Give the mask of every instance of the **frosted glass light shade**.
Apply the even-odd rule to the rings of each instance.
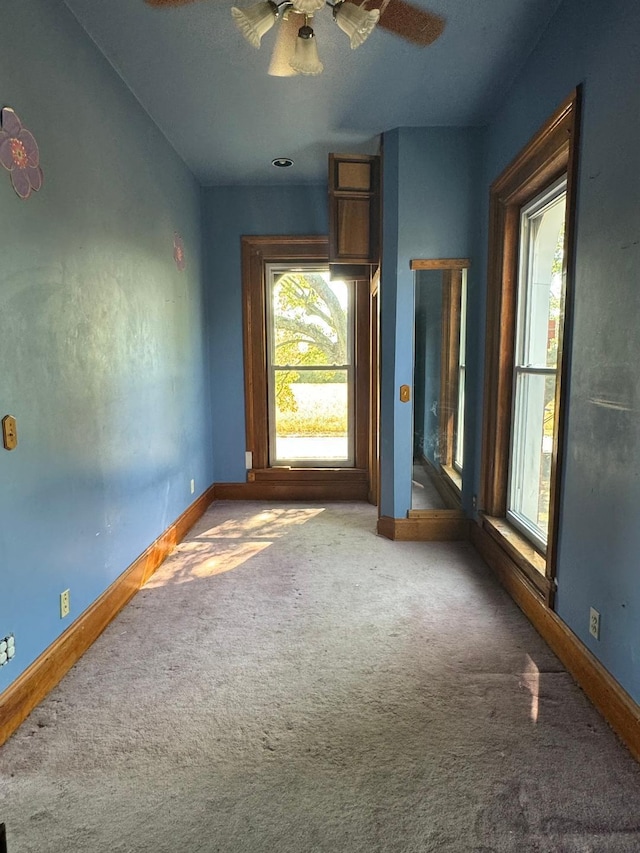
[[[307,15],[312,15],[325,5],[325,0],[293,0],[293,8],[299,12],[303,12]]]
[[[294,70],[300,74],[304,75],[315,76],[320,74],[323,70],[323,65],[319,58],[314,31],[309,26],[302,26],[299,31],[294,54],[289,63]]]
[[[293,0],[293,8],[296,10],[306,14],[311,15],[325,6],[325,0]]]
[[[278,7],[270,0],[262,0],[244,11],[233,6],[231,12],[237,27],[250,44],[259,49],[262,36],[274,25],[278,15]]]
[[[341,2],[334,7],[334,17],[337,24],[349,38],[352,50],[358,47],[370,36],[380,17],[380,10],[366,10],[350,2]]]

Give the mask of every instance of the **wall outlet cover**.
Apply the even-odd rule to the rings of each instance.
[[[592,607],[590,608],[589,623],[589,633],[597,640],[599,640],[600,628],[600,613]]]
[[[70,611],[70,591],[71,590],[67,589],[60,594],[60,618],[64,618],[69,615]]]

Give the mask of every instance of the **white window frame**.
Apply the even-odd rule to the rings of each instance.
[[[347,340],[348,364],[314,365],[274,365],[273,304],[273,286],[279,277],[288,272],[329,273],[329,265],[301,264],[292,265],[266,263],[265,268],[266,345],[268,408],[268,450],[270,467],[323,468],[353,468],[355,463],[355,291],[354,281],[344,281],[348,295],[348,313]],[[347,457],[343,459],[320,459],[278,458],[276,450],[275,415],[275,375],[277,370],[288,370],[299,372],[316,370],[347,371],[348,411]]]
[[[517,317],[514,352],[511,433],[506,517],[543,555],[547,552],[548,536],[530,519],[512,507],[516,501],[515,494],[522,485],[524,462],[524,439],[519,427],[524,421],[527,408],[526,393],[521,389],[527,376],[554,377],[557,386],[561,366],[559,360],[553,368],[543,364],[525,364],[530,324],[533,260],[531,256],[531,222],[564,196],[565,212],[565,222],[567,213],[567,176],[564,175],[523,207],[520,216],[520,242],[517,294]],[[562,321],[565,292],[565,283],[563,274],[560,297],[561,305],[559,322]]]

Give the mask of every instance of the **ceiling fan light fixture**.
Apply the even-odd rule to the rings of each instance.
[[[355,49],[365,42],[380,19],[380,10],[366,10],[348,1],[343,0],[333,7],[333,13],[334,19],[342,31],[349,37],[351,48]]]
[[[253,46],[259,49],[262,36],[273,27],[279,14],[277,5],[271,0],[259,0],[261,1],[244,10],[232,6],[231,13],[236,25],[244,37]]]
[[[292,0],[293,5],[293,9],[302,13],[309,15],[311,15],[325,6],[325,0]]]
[[[322,73],[324,67],[319,58],[315,35],[312,28],[306,25],[299,29],[294,54],[290,61],[291,67],[300,74],[310,76],[316,76]]]

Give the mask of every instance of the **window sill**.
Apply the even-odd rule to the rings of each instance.
[[[549,603],[554,584],[547,576],[546,558],[518,531],[503,518],[494,517],[481,513],[482,526],[506,554],[517,570],[524,574],[529,582],[539,594]]]
[[[346,468],[269,468],[259,469],[255,468],[247,471],[247,481],[243,484],[238,484],[239,488],[232,489],[231,499],[259,500],[348,501],[368,501],[369,493],[369,478],[366,469]]]
[[[447,465],[442,465],[441,468],[443,473],[448,479],[450,487],[455,490],[459,499],[461,499],[462,489],[462,476],[455,467]]]
[[[357,482],[367,481],[368,477],[366,469],[339,467],[335,468],[323,467],[301,467],[275,466],[261,469],[250,469],[247,473],[247,481],[251,482],[256,481],[340,481]]]

